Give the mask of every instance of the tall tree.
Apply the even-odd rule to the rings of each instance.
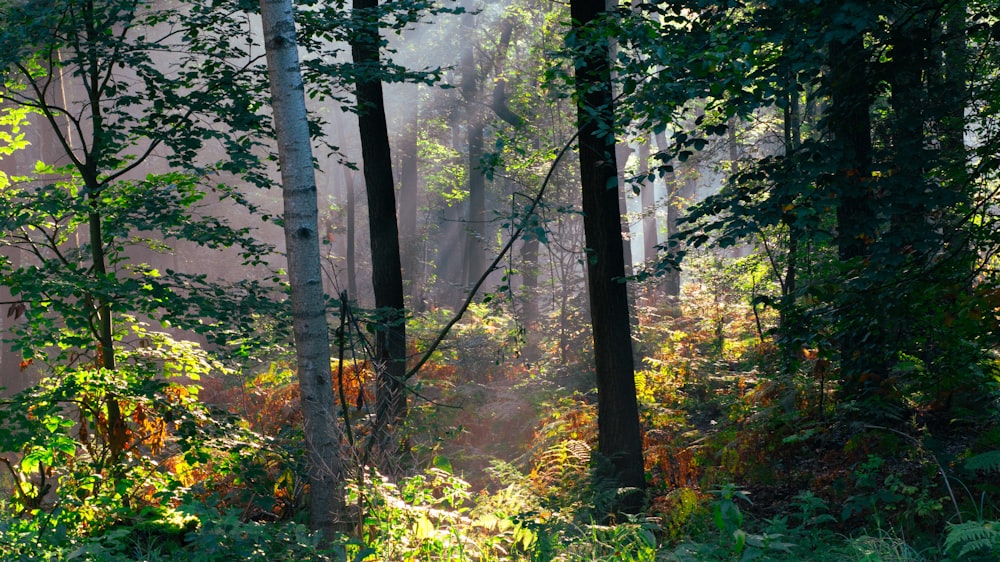
[[[871,14],[855,3],[847,3],[834,8],[838,25],[834,27],[828,50],[829,73],[828,82],[830,101],[825,123],[833,138],[833,151],[837,172],[832,187],[839,203],[836,210],[838,258],[846,266],[860,270],[871,253],[871,243],[875,240],[879,222],[870,187],[873,169],[872,121],[870,113],[872,93],[869,77],[870,54],[865,44],[865,28],[869,23],[862,18],[859,26],[856,12]],[[857,396],[863,393],[867,381],[877,385],[879,379],[886,374],[882,346],[875,343],[883,337],[878,323],[870,323],[866,313],[871,308],[864,306],[864,296],[873,296],[865,287],[847,286],[844,294],[846,314],[840,334],[841,371],[844,378],[843,391],[846,396]]]
[[[260,4],[279,158],[284,206],[284,227],[292,308],[296,358],[309,466],[311,526],[329,540],[333,537],[337,517],[344,505],[342,493],[343,472],[331,375],[329,341],[320,257],[317,194],[308,117],[298,56],[293,2],[289,0],[261,0]]]
[[[568,46],[574,50],[580,166],[589,293],[598,394],[598,450],[613,466],[618,485],[628,490],[618,499],[616,508],[626,512],[637,512],[643,506],[645,481],[641,434],[638,416],[625,270],[617,168],[615,155],[614,112],[611,81],[609,40],[597,24],[607,11],[605,0],[572,0],[571,5],[572,29],[567,39]]]
[[[640,190],[643,255],[643,261],[650,263],[655,261],[657,253],[658,233],[657,214],[655,204],[655,190],[652,182],[646,181],[649,171],[650,145],[653,139],[649,138],[642,141],[638,148],[638,175],[641,180],[637,185]]]
[[[398,435],[407,411],[406,380],[406,362],[405,312],[394,181],[382,86],[382,75],[380,64],[380,14],[377,0],[354,0],[352,15],[354,30],[351,38],[352,54],[356,70],[355,94],[357,99],[363,163],[368,203],[372,261],[372,275],[376,311],[378,318],[375,333],[376,403],[375,420],[376,444],[379,464],[385,469],[394,468],[402,444]]]
[[[464,121],[467,138],[468,160],[468,207],[466,217],[465,273],[465,286],[471,286],[482,274],[486,263],[484,245],[486,234],[486,178],[482,172],[480,162],[483,156],[484,148],[485,119],[480,108],[479,91],[479,71],[475,55],[477,46],[474,40],[466,40],[461,59],[461,88],[464,104]],[[462,17],[463,33],[470,38],[475,37],[476,19],[472,1],[466,1],[466,12]]]
[[[412,306],[415,311],[419,311],[422,304],[417,296],[417,284],[420,283],[418,274],[420,259],[419,249],[420,243],[417,227],[418,222],[419,178],[418,166],[419,162],[418,147],[419,123],[419,103],[414,103],[410,108],[400,135],[401,166],[398,213],[400,242],[402,253],[404,279],[410,291]],[[419,86],[415,85],[408,88],[419,99]]]
[[[346,232],[345,249],[345,266],[347,277],[349,298],[357,301],[358,297],[357,276],[356,242],[356,215],[357,209],[356,198],[357,192],[355,182],[356,170],[342,161],[339,165],[342,172],[344,180],[345,223],[344,227]],[[332,121],[336,136],[335,140],[341,148],[346,146],[346,136],[344,132],[343,120],[340,114],[335,112]]]
[[[680,212],[680,203],[678,195],[679,190],[678,185],[680,181],[672,169],[668,173],[664,174],[666,215],[665,225],[668,238],[677,234],[678,224],[678,219]],[[671,309],[677,309],[681,292],[681,281],[680,270],[676,267],[668,267],[664,273],[663,289]],[[669,153],[670,147],[665,134],[661,131],[654,135],[658,154],[664,155]]]

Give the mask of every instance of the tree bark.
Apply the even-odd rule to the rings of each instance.
[[[642,225],[643,261],[648,264],[654,263],[657,256],[658,232],[655,199],[655,189],[652,182],[646,181],[645,177],[649,174],[650,145],[653,139],[648,139],[640,145],[638,150],[639,166],[639,174],[643,179],[640,185],[640,197],[642,209]]]
[[[828,127],[834,138],[838,171],[834,186],[839,203],[836,211],[838,258],[860,269],[871,254],[870,246],[876,234],[877,222],[870,193],[873,152],[871,133],[870,105],[871,101],[868,80],[868,54],[862,34],[856,32],[853,36],[833,42],[829,48],[829,83],[831,103],[827,117]],[[855,287],[845,286],[845,316],[840,328],[841,373],[843,378],[842,393],[845,398],[861,398],[867,393],[866,389],[878,384],[882,365],[879,325],[867,322],[863,296]]]
[[[677,223],[679,216],[679,202],[676,172],[671,172],[664,176],[665,187],[666,223],[667,240],[677,232]],[[669,307],[675,312],[679,313],[679,300],[681,292],[681,278],[680,271],[676,268],[669,268],[664,274],[663,289],[667,299]],[[666,153],[669,147],[665,133],[659,132],[655,137],[658,153]]]
[[[379,32],[377,14],[378,0],[354,0],[352,15],[356,26],[351,40],[353,61],[359,71],[356,85],[356,94],[368,205],[372,260],[372,277],[376,308],[379,316],[375,337],[376,400],[375,423],[376,461],[383,470],[395,472],[404,445],[399,435],[407,411],[405,355],[406,351],[404,298],[394,182],[379,63]]]
[[[344,181],[345,221],[345,264],[348,286],[348,297],[356,302],[360,301],[357,286],[356,235],[356,193],[355,170],[345,164],[341,164]],[[347,144],[341,112],[333,112],[332,125],[335,131],[335,140],[339,147],[344,148]]]
[[[343,171],[345,180],[346,202],[346,247],[345,266],[347,270],[348,286],[348,291],[351,299],[358,300],[356,245],[356,232],[357,198],[355,180],[355,170],[343,165]]]
[[[624,281],[625,269],[614,136],[606,133],[614,128],[608,42],[587,34],[586,28],[607,10],[604,0],[573,0],[571,4],[572,30],[568,43],[578,50],[576,64],[577,112],[579,132],[579,149],[588,280],[598,395],[598,451],[614,468],[618,486],[630,490],[618,497],[614,510],[636,513],[643,507],[645,482],[641,435],[636,398],[627,291]]]
[[[968,168],[969,156],[965,141],[968,70],[969,51],[966,34],[967,1],[959,1],[947,8],[939,21],[934,44],[938,48],[935,57],[937,64],[929,79],[934,122],[940,133],[940,158],[953,180],[950,185],[957,203],[952,206],[961,210],[946,219],[943,237],[949,253],[968,253],[967,237],[960,225],[962,215],[971,203]]]
[[[317,193],[304,91],[297,51],[293,6],[292,0],[260,0],[261,12],[281,175],[284,210],[284,226],[293,318],[293,326],[309,471],[311,528],[321,532],[326,540],[332,540],[337,518],[344,505],[341,485],[343,478],[330,369],[329,339],[322,279],[319,240]]]
[[[402,135],[401,158],[401,183],[399,191],[399,207],[398,211],[400,244],[403,249],[402,257],[403,261],[402,267],[405,281],[410,290],[412,310],[419,311],[422,304],[413,297],[419,292],[415,290],[419,282],[419,242],[417,232],[417,218],[419,181],[418,164],[419,160],[418,145],[419,110],[416,101],[410,109],[412,113],[407,119]],[[414,85],[410,87],[414,92],[415,97],[419,98],[418,86]]]
[[[541,296],[538,291],[539,269],[539,257],[540,241],[536,235],[522,241],[520,252],[521,266],[520,267],[522,283],[521,296],[523,300],[522,319],[525,340],[523,358],[530,363],[534,363],[540,358],[539,347],[541,335],[539,328],[539,311],[538,300]],[[532,215],[529,219],[532,228],[537,228],[540,224],[537,215]]]
[[[466,221],[465,274],[464,278],[466,288],[475,283],[483,273],[486,261],[484,251],[486,232],[486,180],[480,168],[484,149],[484,120],[481,112],[478,108],[479,89],[478,85],[479,79],[475,56],[475,43],[471,38],[475,32],[475,17],[472,2],[467,2],[466,11],[462,20],[462,30],[470,37],[461,58],[461,89],[464,102],[468,157],[468,184],[469,194]]]

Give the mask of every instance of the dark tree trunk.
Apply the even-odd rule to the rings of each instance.
[[[788,231],[788,242],[784,275],[781,278],[781,302],[779,310],[778,335],[777,339],[781,354],[783,368],[786,374],[792,375],[799,361],[800,346],[796,343],[794,336],[796,331],[802,328],[797,321],[796,308],[797,275],[799,246],[802,230],[790,214],[783,222]],[[786,86],[786,103],[783,110],[784,156],[790,159],[801,144],[800,95],[798,82],[794,72],[789,71]]]
[[[352,41],[352,54],[355,65],[361,69],[356,85],[359,122],[369,215],[372,261],[372,277],[376,308],[379,316],[375,341],[376,394],[375,423],[377,461],[384,470],[396,471],[403,443],[399,435],[407,410],[405,379],[405,313],[394,182],[379,66],[379,30],[372,12],[377,9],[378,0],[354,0],[353,16],[356,26]]]
[[[918,259],[921,254],[927,257],[932,249],[927,247],[928,236],[932,231],[927,222],[929,206],[927,185],[924,179],[924,169],[929,157],[924,150],[924,128],[926,99],[922,76],[928,69],[926,47],[930,42],[930,31],[923,16],[917,14],[896,26],[891,35],[892,42],[890,75],[892,118],[893,171],[890,187],[892,241],[896,247],[889,248],[889,252],[906,252]],[[917,252],[907,252],[913,248]]]
[[[838,174],[834,186],[839,203],[836,213],[838,256],[841,262],[851,264],[859,271],[871,253],[869,248],[877,233],[877,222],[874,203],[871,197],[872,146],[868,73],[868,54],[862,34],[856,33],[851,37],[831,43],[829,50],[829,84],[831,104],[825,119],[834,138]],[[840,329],[841,372],[843,380],[842,393],[845,398],[862,398],[878,381],[883,369],[881,326],[867,322],[863,291],[856,287],[845,286],[844,314]]]
[[[624,279],[625,269],[614,136],[600,132],[612,129],[614,118],[610,77],[609,50],[607,42],[587,35],[585,28],[606,11],[604,0],[573,0],[570,4],[573,30],[568,42],[579,49],[576,64],[577,107],[582,194],[589,291],[598,395],[598,452],[613,465],[618,485],[631,490],[618,498],[616,509],[634,514],[643,508],[645,481],[641,436],[636,398],[628,300]]]
[[[345,261],[347,272],[349,298],[358,300],[356,246],[356,213],[357,209],[356,196],[355,171],[347,166],[343,166],[346,196],[346,250]]]
[[[951,5],[943,14],[939,21],[936,40],[932,44],[940,48],[935,54],[936,64],[929,78],[931,85],[932,117],[940,138],[940,159],[952,180],[951,188],[955,198],[956,216],[945,217],[944,240],[950,253],[964,253],[968,251],[964,230],[959,225],[971,202],[968,169],[969,157],[965,142],[965,134],[969,53],[966,34],[966,18],[967,2],[959,1]]]

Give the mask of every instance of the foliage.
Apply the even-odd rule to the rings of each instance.
[[[14,294],[4,313],[14,324],[25,367],[43,372],[42,383],[4,401],[0,432],[0,558],[7,560],[909,560],[994,560],[998,554],[996,489],[997,335],[996,216],[996,8],[980,1],[965,2],[957,24],[941,5],[875,2],[644,3],[609,14],[592,32],[616,40],[620,140],[665,134],[672,143],[652,157],[651,182],[733,143],[737,158],[718,167],[723,189],[695,205],[667,250],[671,264],[684,253],[684,294],[669,304],[649,279],[637,317],[642,369],[636,376],[651,506],[645,514],[622,521],[593,520],[619,492],[594,454],[597,424],[579,247],[582,238],[571,165],[555,170],[552,190],[534,218],[524,217],[524,188],[536,185],[568,130],[565,93],[575,78],[559,57],[564,9],[525,1],[485,8],[516,27],[509,63],[483,57],[483,75],[505,82],[509,106],[524,122],[491,123],[493,153],[483,159],[511,208],[495,211],[505,229],[527,224],[523,253],[505,264],[503,285],[470,312],[409,389],[416,404],[405,428],[418,469],[393,482],[364,465],[373,368],[352,350],[333,365],[338,406],[357,441],[348,530],[326,547],[301,524],[309,497],[294,367],[285,362],[289,337],[281,274],[269,271],[270,249],[249,225],[275,220],[245,188],[263,184],[269,118],[263,107],[258,52],[247,38],[247,2],[0,2],[4,105],[0,117],[0,225],[4,233],[0,280]],[[340,3],[299,3],[314,101],[343,97],[341,89],[372,71],[387,81],[435,82],[450,69],[356,68],[342,62],[338,49],[359,23],[408,34],[423,15],[453,10],[421,2],[382,2],[378,11],[349,19]],[[836,140],[830,46],[859,32],[866,38],[858,63],[870,81],[873,164],[863,177],[867,202],[880,213],[862,237],[866,255],[846,259],[839,251],[846,188],[862,171],[842,166],[846,147]],[[466,167],[446,109],[421,109],[417,142],[426,223],[465,204]],[[901,33],[930,30],[921,52],[922,83],[909,90],[918,120],[893,96],[903,91]],[[836,392],[852,379],[841,350],[852,333],[861,340],[855,351],[878,360],[856,394]],[[408,323],[416,353],[450,316],[431,298]],[[246,267],[217,280],[169,255],[187,249],[216,269],[223,255]],[[441,232],[425,232],[427,264],[443,272],[445,254]],[[916,121],[923,144],[907,156],[898,141]],[[89,80],[94,99],[74,99],[72,84]],[[948,87],[942,70],[973,71]],[[368,332],[343,340],[364,349]],[[211,353],[182,338],[205,337]],[[879,416],[881,431],[858,421]],[[954,150],[954,132],[971,140]],[[957,36],[966,52],[948,52]],[[208,211],[226,203],[225,219]],[[431,274],[427,287],[447,284]]]
[[[959,559],[965,560],[994,559],[1000,551],[1000,532],[997,521],[972,521],[963,523],[951,524],[948,527],[944,545],[945,551],[956,551]]]
[[[4,506],[10,533],[30,533],[37,544],[61,549],[95,540],[87,549],[98,549],[101,543],[125,545],[130,532],[145,533],[143,521],[170,521],[174,506],[202,484],[206,474],[225,478],[225,463],[209,462],[221,456],[251,454],[259,448],[256,437],[203,405],[198,398],[199,387],[192,382],[218,368],[204,353],[184,349],[162,334],[147,334],[152,343],[136,351],[137,363],[112,371],[91,367],[64,371],[15,396],[6,405],[10,414],[0,434],[0,447],[17,455],[6,455],[2,461],[13,481],[12,501]],[[106,406],[109,395],[115,397],[127,421],[123,431],[116,433],[110,425]],[[21,516],[33,516],[19,525],[12,524]],[[14,547],[7,554],[19,552]]]
[[[268,186],[262,167],[263,140],[257,134],[269,126],[269,118],[258,113],[262,85],[257,60],[247,43],[237,40],[247,27],[240,2],[155,4],[148,2],[80,2],[69,0],[38,4],[0,2],[4,114],[11,165],[2,176],[0,278],[12,295],[8,317],[14,318],[14,348],[41,374],[41,382],[6,401],[0,443],[14,490],[6,517],[31,517],[11,531],[32,534],[40,549],[84,545],[95,552],[141,528],[140,520],[164,518],[213,469],[223,479],[227,472],[212,457],[238,456],[260,447],[257,437],[198,400],[200,377],[228,374],[223,364],[194,344],[158,329],[188,330],[233,353],[226,358],[233,364],[253,353],[258,329],[281,310],[279,276],[265,268],[270,246],[255,239],[250,227],[206,213],[208,203],[226,201],[260,222],[273,219],[236,186]],[[193,248],[244,266],[251,274],[234,283],[196,271],[178,271],[171,251],[178,247]],[[38,145],[23,141],[27,130]]]

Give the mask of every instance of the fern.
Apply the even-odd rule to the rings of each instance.
[[[996,450],[976,455],[968,459],[964,465],[967,470],[988,472],[996,470],[1000,472],[1000,450]]]
[[[958,555],[961,559],[968,554],[985,549],[991,550],[1000,547],[1000,521],[972,521],[958,524],[949,524],[945,544],[945,549],[950,551],[956,547],[961,547]]]

